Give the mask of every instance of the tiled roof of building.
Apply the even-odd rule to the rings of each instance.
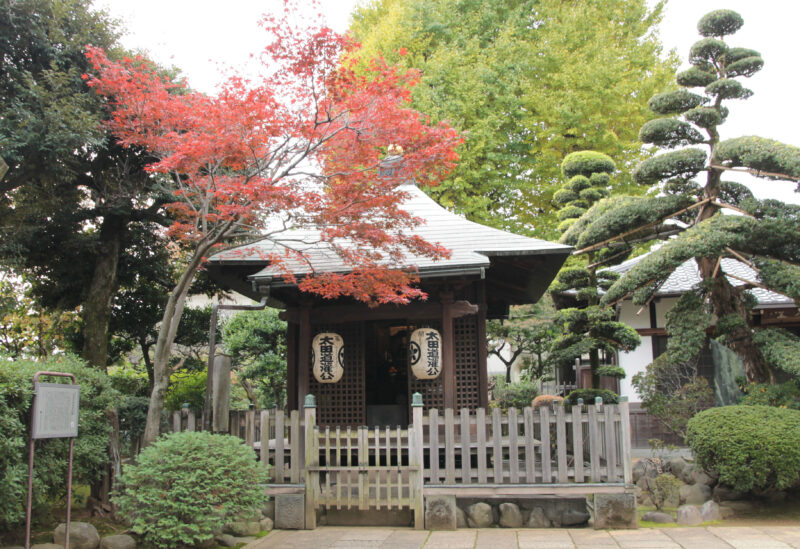
[[[689,259],[674,270],[657,292],[657,296],[679,295],[689,291],[698,286],[701,281],[701,277],[698,265],[694,259]],[[730,258],[723,258],[721,262],[721,270],[726,273],[755,282],[758,281],[757,273],[746,264],[738,260]],[[750,290],[758,300],[758,306],[785,305],[794,305],[794,301],[790,298],[762,288],[755,287]],[[622,274],[628,271],[646,256],[646,254],[634,258],[608,269],[615,272]],[[735,278],[728,277],[729,282],[735,286],[741,286],[747,283]]]
[[[507,232],[472,222],[441,207],[414,184],[406,183],[397,188],[409,196],[402,208],[425,221],[409,232],[430,242],[440,244],[452,252],[449,258],[435,261],[427,257],[407,256],[406,263],[418,267],[420,276],[441,271],[479,271],[490,266],[490,258],[499,256],[556,255],[564,256],[572,250],[569,246]],[[329,245],[319,242],[319,229],[291,229],[269,239],[223,251],[210,258],[212,264],[236,263],[240,264],[264,262],[264,258],[272,254],[281,253],[287,248],[302,252],[306,259],[293,258],[286,262],[287,269],[297,275],[309,274],[313,269],[317,272],[346,272],[351,270],[332,249]],[[250,277],[254,279],[266,279],[280,274],[276,267],[268,265]]]

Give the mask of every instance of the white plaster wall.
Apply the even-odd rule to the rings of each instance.
[[[669,298],[663,298],[656,300],[656,310],[657,328],[664,328],[666,325],[666,314],[677,302],[679,298],[671,297]]]
[[[641,308],[641,306],[636,306],[629,300],[624,300],[619,306],[619,321],[622,322],[635,329],[645,329],[650,328],[650,317],[647,307],[640,314],[636,314]]]
[[[624,369],[627,374],[625,378],[620,380],[620,394],[628,397],[630,402],[640,402],[641,398],[632,386],[632,381],[633,376],[640,372],[644,371],[646,366],[651,363],[653,359],[652,352],[652,342],[650,336],[642,336],[640,345],[631,352],[619,352],[619,365]]]

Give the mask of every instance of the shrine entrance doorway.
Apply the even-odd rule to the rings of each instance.
[[[367,324],[365,347],[365,388],[367,427],[406,427],[409,423],[408,346],[410,335],[417,326],[395,321],[375,322]]]

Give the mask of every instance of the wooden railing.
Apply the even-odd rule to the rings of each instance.
[[[567,408],[562,406],[516,409],[509,409],[507,413],[493,408],[488,415],[484,409],[473,411],[462,409],[457,417],[451,409],[446,409],[442,417],[436,409],[431,409],[423,421],[424,475],[426,485],[518,484],[585,483],[631,483],[631,453],[628,402],[617,405],[578,405]]]
[[[269,464],[270,484],[303,484],[306,480],[309,449],[317,458],[315,467],[327,467],[331,475],[323,478],[320,496],[327,504],[332,496],[327,483],[336,487],[334,468],[357,470],[366,466],[388,468],[418,464],[421,469],[420,480],[426,486],[532,485],[599,483],[628,484],[632,483],[630,426],[628,402],[607,406],[599,402],[591,405],[561,406],[500,410],[430,410],[424,416],[420,407],[413,408],[412,423],[406,428],[317,428],[314,422],[314,435],[306,432],[308,413],[295,411],[288,413],[279,410],[231,412],[229,433],[241,438],[258,452],[262,463]],[[173,430],[193,430],[201,424],[191,411],[173,413]],[[399,491],[400,479],[384,477],[380,486],[372,485],[371,490],[393,490],[396,498],[402,499]],[[309,436],[316,437],[313,447],[309,447]]]

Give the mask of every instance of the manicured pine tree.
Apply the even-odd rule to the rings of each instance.
[[[764,62],[756,50],[729,46],[723,38],[736,32],[744,24],[740,15],[730,10],[717,10],[702,17],[697,28],[703,37],[690,49],[691,68],[676,75],[680,89],[653,96],[648,104],[653,111],[665,117],[646,123],[641,129],[640,140],[672,151],[649,158],[637,167],[632,175],[640,185],[652,186],[654,197],[616,197],[598,203],[567,231],[580,233],[574,244],[587,254],[603,249],[623,253],[633,243],[680,234],[646,256],[608,289],[600,303],[609,306],[632,296],[634,304],[648,304],[672,272],[687,260],[696,259],[703,282],[695,292],[685,293],[673,309],[673,326],[666,326],[671,336],[667,351],[677,362],[698,354],[706,342],[706,329],[715,323],[714,336],[738,353],[744,361],[747,378],[752,381],[774,380],[774,367],[800,373],[800,339],[784,330],[756,326],[750,313],[755,302],[748,289],[760,286],[800,300],[800,207],[775,200],[756,200],[746,186],[722,180],[724,171],[745,171],[765,180],[798,180],[800,176],[800,149],[768,139],[752,136],[721,140],[719,128],[729,116],[728,101],[746,99],[753,94],[738,80],[752,76],[762,68]],[[748,280],[726,270],[722,258],[733,258],[750,266],[755,274]],[[722,215],[725,210],[737,212],[741,215]]]
[[[625,377],[622,368],[600,364],[600,352],[613,353],[619,350],[633,350],[641,341],[635,330],[620,322],[615,321],[613,309],[601,306],[598,288],[607,289],[619,276],[612,271],[598,271],[598,260],[612,254],[621,262],[628,254],[607,248],[586,254],[584,261],[574,261],[560,271],[550,291],[557,294],[571,289],[577,291],[576,298],[583,306],[561,309],[554,320],[562,333],[553,344],[551,355],[558,365],[568,366],[583,355],[589,354],[592,376],[592,387],[599,388],[600,376]],[[582,151],[568,154],[562,163],[562,173],[569,180],[554,196],[560,222],[559,229],[564,233],[560,241],[573,246],[580,237],[582,225],[578,221],[594,204],[609,196],[610,176],[617,168],[608,155],[593,151]]]

